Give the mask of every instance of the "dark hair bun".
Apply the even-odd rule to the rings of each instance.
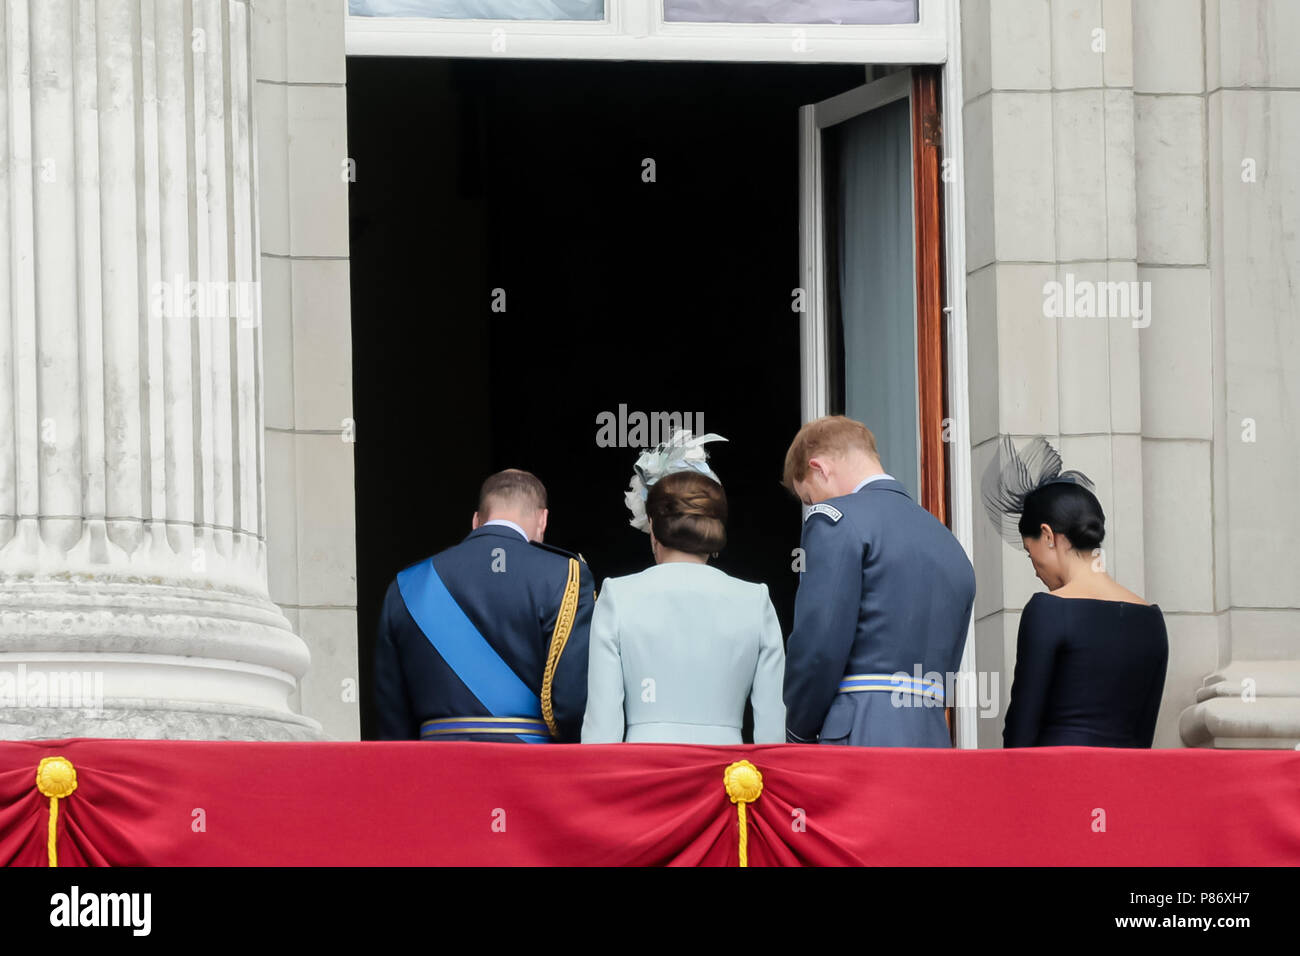
[[[721,485],[707,476],[691,471],[668,474],[652,485],[647,495],[646,512],[656,539],[664,546],[691,554],[708,555],[720,551],[726,544],[727,500]]]
[[[1105,536],[1104,519],[1100,516],[1089,516],[1084,518],[1074,527],[1064,532],[1072,544],[1077,541],[1083,550],[1091,551],[1100,545]]]
[[[1099,501],[1093,493],[1083,486],[1070,481],[1054,481],[1034,490],[1026,496],[1023,511],[1019,520],[1019,530],[1022,537],[1037,540],[1041,535],[1041,525],[1046,524],[1056,534],[1065,536],[1076,551],[1089,552],[1099,547],[1105,536],[1105,517]]]

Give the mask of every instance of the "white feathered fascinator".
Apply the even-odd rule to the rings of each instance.
[[[629,489],[625,495],[625,502],[632,515],[631,526],[649,534],[650,529],[645,507],[649,488],[667,474],[685,471],[695,471],[721,484],[720,480],[707,463],[707,453],[703,446],[708,442],[728,440],[714,433],[693,437],[691,430],[679,429],[670,440],[642,453],[636,461]]]
[[[1004,539],[1014,546],[1021,547],[1022,541],[1018,526],[1027,495],[1045,485],[1056,482],[1070,482],[1095,492],[1094,483],[1082,473],[1074,470],[1062,471],[1062,460],[1059,454],[1044,437],[1033,438],[1018,452],[1010,436],[1003,436],[997,456],[991,461],[982,478],[981,493],[988,516]]]

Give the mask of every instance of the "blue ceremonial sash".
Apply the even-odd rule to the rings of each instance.
[[[397,580],[399,591],[413,620],[450,668],[491,715],[499,717],[522,717],[542,719],[541,701],[490,645],[456,602],[435,570],[431,558],[398,573]]]

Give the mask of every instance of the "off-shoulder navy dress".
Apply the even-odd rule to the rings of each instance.
[[[1004,747],[1053,746],[1088,746],[1145,748],[1151,746],[1166,673],[1169,640],[1159,606],[1083,598],[1064,598],[1041,592],[1034,595],[1024,609],[1019,626],[1015,672],[1003,736]]]

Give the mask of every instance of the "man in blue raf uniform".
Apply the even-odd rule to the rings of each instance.
[[[594,599],[591,574],[579,557],[542,543],[548,515],[546,492],[541,482],[527,471],[507,470],[489,477],[482,486],[470,533],[462,542],[400,572],[385,596],[379,627],[375,683],[381,739],[467,740],[527,742],[579,741],[586,701],[589,628]]]
[[[945,715],[947,676],[957,673],[973,605],[975,578],[969,558],[947,528],[910,498],[899,482],[883,472],[872,433],[860,423],[839,415],[805,424],[790,447],[785,464],[785,483],[807,506],[801,544],[806,564],[797,591],[794,628],[788,642],[784,690],[789,741],[868,746],[950,747]]]

